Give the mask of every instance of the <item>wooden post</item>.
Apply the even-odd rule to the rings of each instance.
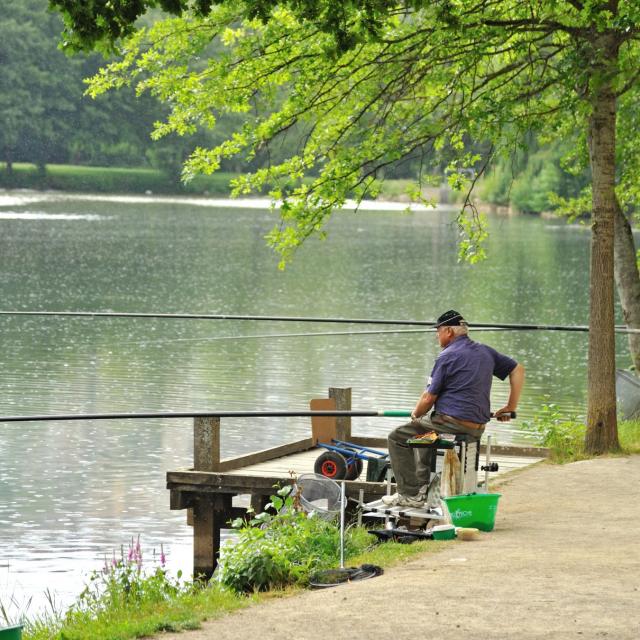
[[[218,471],[220,464],[220,417],[196,417],[194,420],[194,471]]]
[[[265,494],[256,493],[252,493],[251,496],[250,505],[253,509],[256,515],[265,511],[266,506],[270,500],[270,496]]]
[[[194,578],[203,577],[206,581],[211,577],[216,566],[220,543],[220,514],[216,514],[214,510],[214,496],[199,496],[194,500],[193,511],[193,564]],[[217,471],[220,465],[220,417],[195,417],[194,422],[194,471]]]
[[[341,388],[329,387],[329,398],[335,399],[336,405],[336,410],[343,411],[351,411],[351,388]],[[337,418],[336,439],[344,441],[349,441],[351,437],[351,416],[341,416]]]
[[[215,494],[211,496],[200,496],[195,500],[194,509],[194,555],[193,559],[194,571],[194,578],[206,580],[210,579],[217,565],[220,546],[220,534],[222,526],[231,518],[232,498],[231,494]]]
[[[193,546],[193,571],[194,579],[201,579],[208,580],[213,573],[217,562],[217,552],[219,548],[219,529],[216,533],[215,519],[212,500],[205,496],[198,496],[194,503],[193,512],[194,541]]]

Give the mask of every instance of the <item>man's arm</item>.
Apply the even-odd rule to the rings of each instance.
[[[411,415],[411,420],[416,420],[425,414],[429,412],[435,403],[437,398],[437,396],[428,392],[429,391],[424,391],[417,403]]]
[[[525,379],[525,370],[522,364],[517,364],[515,368],[509,373],[510,392],[507,405],[495,412],[496,418],[500,421],[508,421],[511,419],[509,414],[516,411]],[[506,414],[501,416],[500,414]]]

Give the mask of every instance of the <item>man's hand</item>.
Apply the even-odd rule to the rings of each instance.
[[[515,410],[508,406],[506,406],[494,412],[494,417],[499,421],[503,422],[507,422],[511,420],[511,413]]]
[[[411,421],[414,422],[418,421],[423,416],[430,411],[435,403],[437,396],[431,394],[427,391],[424,391],[411,414]]]

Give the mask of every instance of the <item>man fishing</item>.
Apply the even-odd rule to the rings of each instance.
[[[509,378],[510,392],[507,404],[494,413],[498,421],[509,421],[517,408],[525,376],[524,367],[511,358],[486,345],[471,340],[468,336],[468,325],[460,313],[450,309],[438,318],[435,325],[438,340],[442,350],[436,360],[425,390],[419,399],[411,415],[411,421],[394,429],[387,438],[392,469],[396,480],[398,492],[390,496],[383,496],[386,505],[414,507],[423,506],[426,501],[433,448],[411,448],[406,440],[433,432],[438,433],[471,435],[479,440],[491,415],[490,406],[490,394],[493,375],[502,380]]]

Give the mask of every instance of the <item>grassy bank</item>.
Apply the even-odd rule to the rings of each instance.
[[[44,615],[26,625],[22,640],[125,640],[147,636],[166,631],[197,629],[204,620],[219,618],[236,610],[278,597],[286,597],[300,592],[301,588],[294,586],[260,593],[242,594],[223,588],[217,583],[206,586],[186,582],[181,585],[161,574],[159,570],[145,578],[136,578],[125,565],[113,572],[106,578],[104,572],[96,573],[76,604],[65,614]],[[425,553],[436,552],[455,542],[420,541],[410,545],[390,542],[374,546],[347,559],[347,566],[357,566],[367,563],[388,568]],[[94,595],[95,582],[103,582],[100,599]]]
[[[174,578],[164,569],[165,557],[161,547],[160,566],[144,571],[140,541],[131,540],[127,554],[122,548],[119,559],[106,559],[103,568],[91,575],[86,587],[69,610],[63,613],[54,611],[26,625],[25,640],[125,640],[161,632],[197,628],[203,620],[221,616],[265,599],[294,593],[312,582],[317,572],[338,567],[339,549],[343,549],[348,564],[374,564],[385,568],[428,550],[437,551],[448,543],[420,541],[411,546],[390,542],[380,545],[363,527],[348,527],[342,544],[337,523],[316,516],[312,517],[300,508],[298,494],[293,494],[290,486],[282,486],[271,498],[269,510],[253,516],[250,520],[236,519],[231,524],[236,531],[234,543],[224,547],[215,580],[207,584],[201,581],[183,581],[180,574]],[[0,605],[0,618],[4,610]]]
[[[619,436],[621,447],[624,453],[629,454],[640,454],[640,420],[635,420],[633,421],[623,421],[619,423]]]
[[[230,191],[229,182],[236,174],[219,172],[211,176],[199,176],[187,185],[169,177],[159,170],[143,168],[124,168],[77,166],[73,165],[48,165],[44,173],[33,164],[14,164],[11,173],[7,172],[6,164],[0,164],[0,188],[15,189],[54,190],[76,192],[109,193],[136,193],[173,194],[181,193],[204,194],[227,197]]]
[[[543,404],[537,415],[530,421],[523,423],[524,428],[537,438],[537,444],[549,448],[549,458],[551,462],[562,464],[594,457],[585,451],[584,444],[586,427],[583,417],[562,415],[558,406],[552,403]],[[618,433],[621,455],[640,454],[640,420],[621,420],[618,424]]]
[[[252,516],[250,520],[236,519],[230,524],[236,531],[235,542],[222,548],[221,561],[215,579],[208,584],[198,580],[183,580],[181,574],[174,578],[164,569],[165,559],[162,546],[160,552],[160,564],[148,569],[143,568],[143,556],[139,540],[131,540],[127,553],[122,548],[119,557],[106,558],[102,569],[93,573],[75,603],[65,612],[52,611],[26,624],[24,640],[123,640],[151,635],[163,631],[176,631],[197,628],[203,620],[215,618],[264,599],[292,594],[310,584],[317,573],[337,567],[341,548],[349,564],[375,564],[384,568],[428,550],[437,551],[448,543],[422,541],[411,546],[389,542],[382,545],[362,527],[348,527],[342,544],[338,524],[317,516],[312,517],[299,507],[298,498],[288,485],[280,488],[271,498],[269,510]],[[11,623],[0,602],[0,617]]]
[[[15,163],[11,173],[7,172],[6,164],[0,162],[0,188],[11,189],[55,190],[69,192],[100,193],[124,193],[182,194],[209,195],[219,197],[229,197],[230,191],[229,182],[239,174],[233,173],[217,172],[210,176],[197,176],[193,181],[186,185],[156,169],[137,168],[96,167],[72,165],[47,165],[44,173],[33,164]],[[408,192],[411,184],[410,180],[402,179],[384,180],[378,200],[401,202],[409,202]],[[436,187],[426,187],[423,192],[425,198],[430,198],[435,202],[448,200],[455,201],[454,194],[442,192]]]

